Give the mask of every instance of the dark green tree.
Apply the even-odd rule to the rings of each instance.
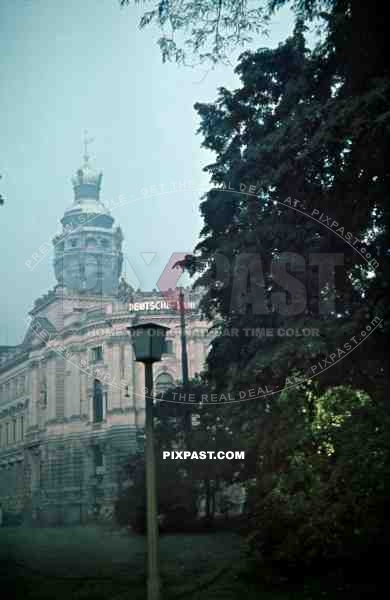
[[[209,404],[201,401],[202,397],[209,397],[210,389],[206,382],[191,382],[186,386],[180,386],[165,393],[164,400],[156,404],[156,434],[160,455],[165,450],[183,450],[197,453],[202,452],[232,451],[243,449],[242,439],[237,434],[237,429],[232,427],[229,408]],[[180,485],[181,477],[187,482],[192,482],[193,495],[190,510],[199,510],[201,502],[204,499],[205,517],[211,524],[217,511],[217,498],[229,484],[246,480],[251,457],[246,456],[246,461],[213,460],[208,454],[205,459],[184,458],[176,463],[177,484]],[[190,432],[184,431],[183,422],[183,415],[190,413],[192,425]],[[190,404],[171,401],[185,395],[192,394],[194,401]],[[163,479],[167,464],[164,460],[160,466]],[[251,472],[254,476],[254,461]]]
[[[367,547],[374,557],[390,537],[384,517],[389,489],[389,378],[385,347],[389,332],[389,168],[386,163],[389,147],[389,67],[382,54],[387,42],[380,32],[377,47],[374,41],[379,17],[372,6],[330,2],[324,41],[312,52],[306,47],[302,22],[298,22],[292,37],[275,49],[243,53],[237,68],[242,84],[234,92],[222,88],[214,104],[197,104],[205,147],[215,152],[215,162],[207,167],[213,187],[204,197],[201,209],[204,219],[202,238],[187,266],[206,290],[203,300],[204,313],[214,321],[217,333],[208,361],[207,381],[215,389],[234,392],[260,386],[278,393],[245,403],[241,413],[231,409],[229,425],[246,434],[246,442],[256,455],[256,476],[248,486],[250,515],[247,538],[256,557],[280,566],[291,574],[298,566],[318,568],[340,561],[367,559]],[[280,291],[272,271],[273,262],[289,251],[304,257],[305,269],[292,274],[301,282],[306,294],[304,309],[296,314],[281,314],[273,294]],[[245,330],[270,327],[319,328],[319,338],[247,337]],[[345,264],[336,270],[335,280],[319,278],[319,271],[310,267],[310,254],[342,254]],[[363,342],[314,380],[303,381],[313,374],[311,366],[325,360],[354,336]],[[261,256],[262,277],[258,286],[239,259],[250,254]],[[239,289],[246,310],[236,310],[235,282],[244,273]],[[328,227],[308,217],[315,209],[331,219]],[[375,260],[375,272],[355,251],[356,246]],[[269,309],[260,314],[252,308],[261,298]],[[356,236],[350,246],[343,239],[346,230]],[[239,193],[240,185],[255,189],[252,193]],[[371,330],[366,340],[360,334],[369,323]],[[325,311],[320,308],[323,301],[333,301]],[[300,386],[287,388],[286,383],[300,381]],[[294,306],[293,297],[286,295],[287,304]],[[225,335],[234,327],[240,335]],[[334,229],[344,226],[338,237]]]
[[[192,273],[200,273],[198,283],[207,289],[202,306],[209,318],[219,318],[220,335],[216,337],[209,359],[209,376],[220,387],[239,387],[247,383],[267,384],[279,391],[294,367],[307,376],[316,361],[325,359],[334,349],[340,347],[375,318],[383,321],[363,344],[322,376],[324,384],[353,381],[357,386],[385,398],[388,390],[387,362],[382,349],[388,328],[389,238],[387,198],[389,177],[386,160],[388,140],[376,123],[388,124],[389,104],[387,73],[374,62],[372,78],[362,81],[340,61],[340,49],[329,41],[311,53],[305,46],[302,25],[298,23],[293,36],[276,49],[244,53],[237,68],[243,86],[233,92],[222,88],[215,104],[195,105],[201,117],[200,130],[204,137],[203,145],[216,153],[216,161],[206,168],[215,187],[207,193],[201,206],[204,222],[201,241],[187,264]],[[292,252],[305,258],[301,273],[291,268],[306,293],[305,308],[296,314],[280,314],[274,295],[280,291],[272,272],[279,257]],[[302,340],[247,337],[245,329],[264,327],[316,328],[321,336]],[[363,251],[376,261],[376,273],[334,229],[307,217],[314,212],[323,214],[365,243]],[[330,277],[320,278],[318,268],[310,264],[312,254],[341,254],[344,264],[336,273],[335,283]],[[249,254],[260,256],[263,273],[258,285],[252,291],[246,284],[247,270],[241,268],[239,258]],[[236,310],[235,287],[243,272],[238,289],[243,296],[244,310]],[[269,310],[255,312],[249,302],[260,299]],[[229,187],[239,191],[242,185],[257,191],[251,194],[228,191]],[[241,333],[234,338],[222,334],[233,326]],[[347,36],[350,26],[346,16],[346,31],[335,40]],[[227,275],[221,277],[221,267],[226,259]],[[324,303],[333,299],[333,304],[324,309]],[[299,211],[294,210],[295,198]],[[371,360],[367,366],[367,351]]]

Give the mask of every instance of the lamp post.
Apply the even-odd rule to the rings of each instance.
[[[185,313],[184,296],[184,292],[182,287],[179,292],[179,303],[180,315],[181,337],[181,346],[182,368],[182,382],[184,386],[188,385],[189,380],[188,367],[187,341],[186,336]]]
[[[148,568],[147,596],[148,600],[160,600],[160,583],[158,561],[158,536],[157,503],[156,476],[153,417],[153,363],[160,361],[164,349],[166,332],[169,328],[155,323],[147,322],[141,323],[128,327],[131,335],[136,361],[144,363],[145,369],[145,452],[146,474],[147,526]]]
[[[179,293],[180,324],[181,330],[181,349],[182,371],[182,382],[185,392],[189,382],[188,362],[187,343],[186,330],[185,315],[184,292],[183,288],[180,288]],[[190,411],[185,409],[183,422],[184,428],[184,435],[188,451],[189,448],[189,443],[192,426],[192,415]]]

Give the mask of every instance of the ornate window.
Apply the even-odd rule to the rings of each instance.
[[[155,394],[157,398],[161,398],[167,390],[175,386],[172,376],[168,373],[162,373],[156,378],[155,387]]]
[[[103,361],[103,350],[102,346],[99,346],[92,348],[91,352],[92,356],[92,362],[97,363],[95,362]]]
[[[93,422],[103,422],[103,386],[101,381],[94,379],[93,402]]]

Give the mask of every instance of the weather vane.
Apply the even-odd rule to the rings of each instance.
[[[88,145],[92,143],[94,140],[94,138],[88,136],[88,131],[86,130],[84,130],[84,138],[83,142],[84,148],[84,161],[87,162],[88,162],[90,157],[88,151]]]

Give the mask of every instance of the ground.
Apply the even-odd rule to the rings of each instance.
[[[12,597],[25,600],[144,600],[146,596],[145,565],[146,547],[145,537],[128,534],[126,530],[92,527],[44,528],[5,527],[0,530],[0,569],[1,589],[12,590]],[[319,585],[306,590],[303,581],[300,589],[285,591],[267,591],[258,587],[251,578],[243,577],[244,547],[240,539],[235,533],[221,533],[190,535],[167,535],[160,538],[160,556],[163,587],[163,600],[243,600],[254,600],[260,597],[264,600],[313,600],[330,598]]]
[[[43,600],[67,598],[96,600],[130,598],[136,600],[145,598],[145,556],[146,550],[145,537],[131,536],[124,530],[111,530],[102,528],[86,527],[29,529],[20,527],[0,529],[0,566],[2,578],[7,579],[14,589],[14,597],[22,597],[26,600]],[[240,560],[241,544],[238,536],[225,533],[216,535],[174,535],[162,537],[160,542],[161,570],[164,587],[164,600],[191,596],[191,598],[207,598],[206,590],[214,588],[219,579],[228,579],[231,563]],[[216,591],[210,597],[237,598],[224,589],[222,596]]]

